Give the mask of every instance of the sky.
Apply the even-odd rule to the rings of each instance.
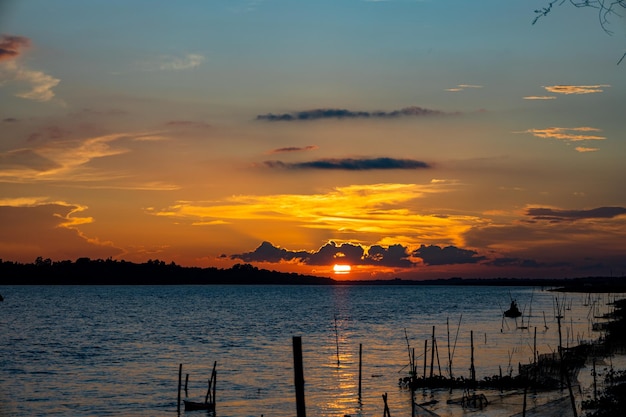
[[[348,279],[427,279],[457,277],[534,277],[623,276],[626,272],[626,59],[626,18],[616,14],[601,15],[597,9],[541,0],[387,0],[250,0],[144,1],[22,0],[0,2],[0,260],[32,264],[38,257],[58,261],[85,258],[145,262],[152,259],[187,266],[228,268],[245,262],[266,269]]]

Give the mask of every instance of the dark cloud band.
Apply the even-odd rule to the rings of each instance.
[[[274,122],[281,121],[285,122],[294,121],[306,121],[326,119],[375,119],[373,118],[385,119],[403,117],[436,116],[450,114],[442,111],[424,108],[416,106],[411,106],[399,110],[395,110],[387,112],[383,111],[376,111],[372,112],[364,111],[354,111],[346,109],[316,109],[305,111],[277,114],[270,113],[257,116],[256,120],[270,121]]]
[[[415,169],[431,168],[428,164],[422,161],[407,159],[385,158],[357,159],[348,158],[342,159],[324,159],[313,161],[293,163],[288,163],[280,161],[265,161],[264,164],[269,168],[294,169],[340,170],[354,171],[373,170]]]
[[[562,210],[547,208],[532,208],[528,209],[526,214],[536,220],[544,220],[556,222],[567,221],[571,221],[594,218],[612,218],[621,215],[626,214],[626,208],[622,207],[599,207],[594,209],[584,210]]]

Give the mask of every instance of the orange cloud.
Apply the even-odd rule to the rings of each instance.
[[[568,95],[573,94],[582,94],[599,93],[604,91],[603,88],[612,87],[609,85],[602,84],[598,85],[563,85],[543,86],[543,88],[550,92],[555,93]]]
[[[572,141],[597,140],[603,140],[607,137],[597,135],[581,134],[576,132],[598,132],[602,130],[590,127],[577,127],[573,128],[553,127],[543,129],[531,129],[517,133],[530,133],[536,137],[545,138],[549,138],[561,140]]]
[[[553,100],[557,98],[554,96],[526,96],[522,98],[526,100]]]
[[[594,148],[579,146],[580,147],[576,147],[575,150],[582,153],[590,152],[594,152],[599,150],[599,148]]]
[[[448,192],[451,185],[444,183],[425,184],[382,184],[356,185],[334,188],[325,193],[301,195],[297,194],[267,195],[241,195],[218,201],[181,201],[174,205],[163,209],[147,209],[148,214],[171,218],[177,222],[200,225],[222,224],[227,223],[233,228],[250,233],[250,223],[279,225],[283,229],[303,228],[311,230],[323,230],[346,235],[359,236],[368,241],[377,241],[383,236],[412,236],[411,241],[402,243],[453,244],[459,246],[463,245],[462,233],[484,221],[478,217],[462,215],[443,215],[439,213],[425,213],[417,201],[429,194]]]

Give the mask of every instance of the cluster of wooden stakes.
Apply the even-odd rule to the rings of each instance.
[[[411,371],[411,377],[405,381],[401,380],[401,384],[406,383],[412,394],[412,416],[419,408],[428,412],[423,406],[428,404],[417,404],[414,400],[414,391],[419,387],[465,388],[463,398],[459,402],[463,407],[482,408],[488,404],[487,398],[482,394],[472,394],[469,390],[483,385],[490,388],[498,387],[502,390],[504,382],[508,382],[508,388],[524,388],[524,412],[526,404],[526,390],[534,378],[529,378],[530,370],[536,371],[538,366],[536,355],[533,366],[523,373],[520,366],[520,376],[515,378],[503,376],[501,370],[499,377],[495,376],[485,381],[477,381],[474,366],[474,356],[473,333],[471,331],[471,362],[470,379],[436,376],[433,372],[436,351],[439,363],[438,351],[436,347],[435,330],[433,325],[430,376],[426,376],[426,351],[428,351],[428,341],[425,342],[424,367],[424,377],[418,377],[417,367],[415,357],[415,350],[408,345],[408,335],[407,340]],[[302,352],[302,341],[300,336],[293,336],[294,377],[297,417],[306,417],[306,413],[304,389],[304,378]],[[216,404],[216,361],[208,382],[208,388],[203,402],[199,402],[188,400],[188,386],[189,374],[186,375],[184,387],[185,397],[183,401],[185,411],[204,410],[215,414]],[[559,356],[557,362],[559,364],[561,376],[566,378],[574,415],[577,415],[568,373],[564,368],[564,364],[568,361],[562,356],[565,350],[561,346],[561,315],[558,315],[559,333]],[[362,345],[359,345],[358,395],[361,399],[362,363]],[[178,398],[177,410],[180,415],[182,382],[182,363],[179,367]],[[387,403],[387,393],[383,393],[382,397],[384,405],[383,417],[392,417]],[[451,375],[453,353],[449,353],[449,363]],[[337,341],[337,359],[339,363],[339,347]]]

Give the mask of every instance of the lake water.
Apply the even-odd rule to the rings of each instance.
[[[437,353],[434,365],[435,373],[448,376],[448,356],[452,356],[452,374],[469,377],[471,349],[470,338],[473,331],[476,378],[494,375],[532,361],[535,326],[537,330],[536,345],[539,353],[553,352],[558,347],[558,329],[555,318],[555,298],[563,308],[562,344],[572,346],[582,340],[595,339],[600,335],[590,329],[593,316],[608,312],[607,295],[571,294],[554,293],[530,287],[373,286],[0,286],[5,301],[0,304],[0,416],[177,416],[178,365],[183,363],[183,379],[189,373],[189,398],[203,400],[213,364],[217,360],[217,415],[222,417],[259,416],[284,417],[296,415],[292,342],[293,335],[302,337],[306,410],[308,416],[381,416],[383,411],[382,394],[387,393],[392,416],[410,416],[410,393],[398,386],[398,378],[408,375],[409,350],[415,349],[418,364],[423,363],[424,340],[430,339],[435,325]],[[525,321],[501,318],[512,295],[527,315]],[[359,344],[362,348],[362,397],[358,398]],[[181,415],[203,415],[207,412],[181,412]],[[438,412],[446,416],[443,406]]]

